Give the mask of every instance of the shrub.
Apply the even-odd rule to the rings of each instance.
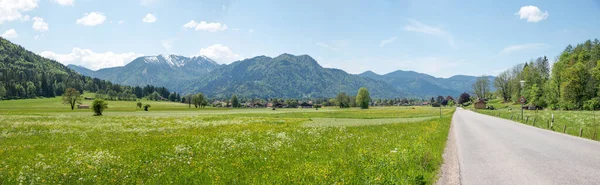
[[[138,108],[142,108],[142,102],[137,102],[137,106]]]
[[[147,110],[152,106],[149,104],[145,104],[143,107],[145,111],[149,111]]]
[[[102,111],[103,113],[104,109],[108,108],[107,105],[108,103],[101,99],[97,99],[93,101],[92,105],[92,109],[94,112],[95,113],[94,116],[102,116]]]

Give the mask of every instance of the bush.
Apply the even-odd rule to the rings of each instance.
[[[149,104],[147,104],[143,106],[145,111],[149,111],[147,110],[152,106]]]
[[[142,102],[137,102],[137,106],[138,108],[142,108]]]
[[[104,109],[108,108],[107,105],[108,103],[101,99],[97,99],[93,101],[92,105],[92,109],[94,112],[95,113],[94,116],[102,116],[102,111],[103,113]]]

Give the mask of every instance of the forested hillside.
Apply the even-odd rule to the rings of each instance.
[[[338,69],[323,68],[311,57],[307,55],[296,56],[288,54],[283,54],[274,58],[262,56],[235,62],[229,65],[218,68],[196,82],[191,84],[189,87],[193,92],[201,92],[212,97],[228,97],[234,94],[246,97],[254,97],[269,98],[273,97],[286,98],[304,98],[335,97],[338,93],[343,92],[350,94],[356,94],[357,90],[362,87],[368,88],[371,93],[371,96],[381,98],[404,97],[408,94],[397,91],[387,83],[350,74]]]
[[[0,37],[0,78],[0,99],[16,99],[59,96],[63,94],[67,88],[74,88],[82,92],[84,91],[97,92],[104,94],[111,99],[117,99],[130,100],[148,95],[155,92],[164,97],[168,97],[171,93],[165,88],[161,88],[152,86],[138,87],[125,86],[111,83],[111,82],[81,75],[61,64],[55,61],[44,58],[28,50],[5,39]]]
[[[600,78],[600,41],[596,39],[592,41],[588,40],[575,46],[569,45],[559,56],[557,61],[550,68],[550,63],[547,57],[541,57],[523,64],[517,65],[510,69],[499,74],[494,81],[494,85],[497,89],[496,94],[504,100],[513,102],[518,101],[520,96],[524,96],[528,100],[527,104],[554,109],[563,109],[567,110],[580,109],[600,109],[600,96],[599,92]],[[523,87],[520,86],[523,79]]]

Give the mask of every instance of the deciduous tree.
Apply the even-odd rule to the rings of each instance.
[[[80,94],[79,91],[73,88],[67,88],[65,92],[62,97],[63,104],[71,105],[70,106],[73,111],[75,106],[77,104],[81,104],[81,99],[82,99]]]
[[[368,109],[369,107],[369,103],[371,102],[371,98],[369,92],[366,88],[363,87],[359,89],[356,99],[356,102],[361,109]]]

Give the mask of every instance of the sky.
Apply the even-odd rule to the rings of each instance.
[[[347,0],[302,0],[295,1],[265,0],[42,0],[0,0],[0,36],[43,56],[63,63],[80,65],[94,70],[108,67],[123,66],[140,56],[152,56],[162,54],[174,54],[188,56],[204,55],[224,64],[261,55],[275,57],[284,53],[297,55],[308,54],[324,67],[343,69],[349,73],[356,74],[370,70],[382,75],[397,70],[410,70],[440,77],[449,77],[455,75],[495,75],[515,65],[544,55],[553,61],[569,44],[575,45],[589,39],[600,38],[600,0],[508,0],[502,1],[454,0],[375,0],[369,1]]]

